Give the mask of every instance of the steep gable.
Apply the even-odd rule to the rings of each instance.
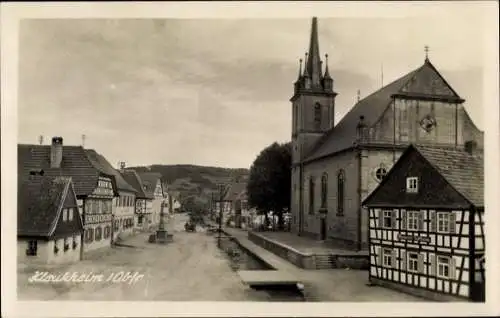
[[[93,165],[97,167],[108,175],[113,176],[116,182],[116,187],[117,185],[118,190],[127,191],[135,193],[137,192],[134,187],[131,186],[123,177],[120,172],[113,168],[112,166],[105,157],[98,153],[93,149],[85,149],[87,156]]]
[[[363,205],[374,207],[417,207],[468,208],[472,204],[482,207],[482,174],[478,173],[481,169],[480,160],[462,150],[446,149],[434,147],[426,147],[410,145],[405,151],[377,188],[363,201]],[[418,177],[418,193],[406,193],[406,177]],[[478,178],[471,175],[475,174],[479,174]]]
[[[413,98],[440,98],[461,103],[463,101],[436,69],[428,59],[423,65],[387,85],[356,103],[352,109],[341,119],[339,123],[321,137],[304,161],[306,162],[315,160],[350,148],[354,146],[357,138],[357,126],[362,115],[364,118],[364,122],[367,127],[371,127],[378,122],[383,115],[390,106],[394,97]]]
[[[68,195],[74,195],[70,178],[51,177],[41,176],[33,176],[28,179],[18,183],[18,236],[36,236],[47,237],[51,236],[56,229],[63,205]],[[75,213],[79,216],[78,212]]]
[[[404,86],[400,90],[400,94],[419,97],[420,96],[427,96],[451,98],[457,101],[461,101],[460,97],[446,81],[428,59],[423,66],[418,69]]]

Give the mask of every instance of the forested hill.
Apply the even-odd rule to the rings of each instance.
[[[212,192],[216,191],[218,182],[222,182],[226,183],[247,178],[249,173],[249,169],[236,169],[216,167],[211,167],[192,165],[154,165],[146,167],[142,166],[136,167],[126,167],[134,169],[138,172],[159,172],[162,176],[162,181],[168,183],[170,191],[177,193],[182,204],[189,198],[192,198],[188,201],[194,201],[200,204],[207,204]]]

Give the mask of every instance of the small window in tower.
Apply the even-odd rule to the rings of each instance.
[[[316,130],[321,128],[322,115],[321,110],[321,105],[318,103],[316,103],[314,109],[314,122]]]

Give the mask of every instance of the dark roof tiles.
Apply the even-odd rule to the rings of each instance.
[[[18,185],[18,235],[27,236],[39,236],[48,237],[54,229],[58,218],[59,211],[63,203],[65,197],[69,192],[71,182],[70,178],[58,178],[43,176],[33,176],[23,180],[19,180]]]
[[[98,184],[98,178],[100,171],[94,167],[87,157],[84,149],[80,146],[63,146],[63,156],[60,168],[50,168],[50,154],[51,146],[45,145],[38,145],[18,144],[18,175],[20,179],[27,177],[31,170],[44,170],[46,176],[67,176],[72,178],[74,189],[77,195],[86,195],[91,194]]]
[[[457,192],[461,194],[469,201],[473,204],[479,207],[484,207],[484,159],[481,151],[477,150],[471,154],[461,149],[448,149],[426,146],[417,145],[415,147],[419,153],[435,167]]]

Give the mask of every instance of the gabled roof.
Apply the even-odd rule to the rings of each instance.
[[[72,177],[73,186],[77,195],[90,195],[98,185],[98,178],[100,174],[106,174],[94,166],[88,158],[84,150],[81,146],[63,146],[63,152],[61,166],[60,168],[50,168],[50,157],[51,145],[40,145],[18,144],[18,175],[19,179],[25,178],[29,176],[31,170],[43,170],[45,176],[63,176]]]
[[[369,127],[377,123],[384,113],[390,106],[393,96],[398,95],[418,98],[423,96],[444,97],[455,100],[458,102],[464,102],[439,73],[428,59],[423,65],[400,78],[387,85],[356,103],[352,109],[344,116],[338,124],[323,135],[313,148],[305,161],[315,160],[352,147],[356,141],[357,133],[356,128],[359,122],[360,116],[364,116],[365,124]],[[440,89],[436,90],[435,86],[436,82]]]
[[[247,184],[243,182],[237,182],[232,184],[226,193],[225,198],[224,196],[224,201],[235,201],[242,192],[246,190],[246,188]]]
[[[98,169],[105,172],[106,174],[114,176],[118,190],[134,192],[135,193],[138,191],[133,187],[126,181],[118,170],[114,169],[110,163],[105,159],[105,157],[98,153],[93,149],[85,149],[87,156],[91,162],[94,166],[98,167]]]
[[[425,160],[431,166],[446,180],[452,188],[471,204],[479,208],[484,208],[484,162],[483,155],[481,150],[477,150],[472,154],[462,149],[457,149],[418,145],[411,144],[403,153],[391,169],[388,174],[376,189],[363,201],[363,206],[377,196],[378,190],[384,186],[390,179],[390,175],[409,157],[410,153],[416,152],[420,154]]]
[[[18,186],[18,215],[17,232],[19,236],[38,236],[47,237],[51,236],[54,231],[58,221],[65,198],[69,195],[74,195],[71,178],[32,176],[27,178],[19,179]]]
[[[484,207],[484,159],[482,153],[478,149],[473,155],[466,151],[457,149],[446,149],[434,147],[417,145],[415,148],[433,167],[437,169],[453,188],[474,205],[478,207]]]
[[[148,192],[145,192],[143,188],[142,181],[140,177],[136,171],[131,169],[125,169],[122,173],[122,174],[124,178],[127,182],[129,184],[137,191],[136,196],[136,198],[141,199],[154,199],[154,196]]]
[[[161,183],[161,179],[162,175],[160,173],[152,172],[141,172],[143,173],[138,173],[139,177],[142,182],[143,189],[146,194],[154,197],[154,192],[155,190],[159,179]]]

